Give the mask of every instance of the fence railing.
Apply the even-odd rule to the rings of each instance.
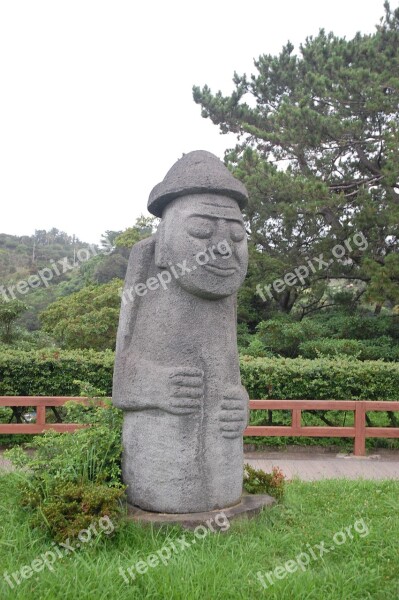
[[[280,410],[291,411],[292,415],[291,425],[249,425],[244,432],[244,436],[280,437],[342,437],[354,439],[354,454],[358,456],[365,456],[365,442],[367,438],[399,438],[399,427],[368,427],[366,421],[366,413],[377,411],[399,411],[399,402],[385,401],[300,400],[250,400],[250,410]],[[10,407],[13,411],[12,418],[18,422],[0,423],[0,434],[38,434],[50,429],[60,432],[71,432],[86,425],[74,423],[50,423],[46,421],[46,408],[52,408],[56,418],[61,419],[56,409],[69,401],[73,401],[87,404],[89,399],[80,397],[60,397],[0,396],[0,407]],[[302,426],[302,412],[307,410],[354,411],[354,426]],[[36,407],[35,423],[20,422],[24,419],[23,412],[26,407]]]
[[[52,408],[56,418],[60,421],[61,417],[55,408],[63,406],[67,401],[73,401],[87,404],[89,399],[81,397],[49,397],[43,396],[39,397],[23,396],[0,396],[0,407],[10,407],[13,412],[11,419],[16,419],[15,423],[9,422],[8,424],[0,423],[0,434],[39,434],[51,429],[60,432],[72,432],[79,428],[85,427],[85,425],[74,423],[65,423],[61,422],[51,423],[46,422],[46,408]],[[36,408],[36,414],[35,423],[22,422],[25,420],[24,414],[29,406]]]
[[[260,426],[248,426],[243,435],[250,436],[315,437],[339,437],[354,438],[354,455],[359,456],[365,456],[365,438],[399,438],[399,428],[393,427],[366,427],[366,413],[377,411],[399,411],[399,402],[385,401],[364,401],[318,400],[268,400],[250,400],[250,410],[289,410],[292,414],[291,425],[285,426],[276,425]],[[354,411],[354,426],[302,426],[302,410],[313,410]]]

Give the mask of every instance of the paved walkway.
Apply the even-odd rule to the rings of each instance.
[[[386,479],[399,479],[399,452],[384,452],[366,457],[356,457],[349,455],[329,453],[299,452],[278,452],[249,452],[245,454],[245,462],[256,468],[260,468],[269,473],[274,466],[278,466],[289,480],[295,477],[305,481],[311,481],[323,479],[333,479],[338,478],[357,479],[361,478],[377,480]]]
[[[270,472],[273,466],[278,466],[289,480],[295,477],[305,481],[340,478],[355,479],[361,478],[368,479],[399,479],[399,452],[380,451],[380,453],[363,458],[350,455],[327,453],[318,453],[300,450],[296,451],[245,452],[245,462],[255,467]],[[3,453],[0,449],[0,470],[11,471],[12,467],[11,463],[3,457]]]

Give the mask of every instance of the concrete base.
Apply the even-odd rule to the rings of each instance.
[[[229,521],[235,518],[250,518],[256,515],[265,507],[274,505],[276,500],[270,496],[266,495],[243,495],[240,503],[234,506],[207,512],[178,514],[148,512],[132,505],[128,505],[128,519],[138,522],[145,523],[152,523],[156,525],[179,525],[186,529],[194,529],[199,525],[203,525],[206,521],[214,518],[221,513],[225,515]]]

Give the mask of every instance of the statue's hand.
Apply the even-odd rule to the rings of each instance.
[[[219,419],[220,423],[220,430],[225,438],[233,439],[241,436],[246,427],[248,418],[248,395],[244,387],[240,385],[236,386],[232,386],[226,390],[226,392],[223,397]]]
[[[201,407],[204,394],[204,373],[201,369],[195,368],[179,367],[181,368],[174,368],[169,370],[169,403],[161,408],[172,414],[179,415],[188,415],[197,412]]]

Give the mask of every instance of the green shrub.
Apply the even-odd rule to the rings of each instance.
[[[110,395],[112,390],[112,379],[114,356],[112,351],[97,352],[93,350],[69,351],[40,350],[27,352],[21,351],[14,351],[0,352],[0,395],[13,395],[40,396],[44,395],[57,396],[75,396],[80,395],[80,387],[76,380],[83,380],[104,391],[106,395]]]
[[[322,357],[312,360],[300,358],[291,359],[287,358],[261,358],[241,357],[241,372],[243,385],[247,388],[250,398],[257,399],[265,398],[286,399],[332,399],[349,400],[353,399],[374,400],[399,400],[399,364],[379,361],[361,361],[345,357],[330,358]]]
[[[10,420],[12,416],[12,409],[8,407],[0,407],[0,423],[8,423]]]
[[[258,357],[271,357],[274,355],[270,351],[266,349],[264,344],[258,337],[254,335],[248,345],[242,353],[247,356]]]
[[[337,351],[333,351],[333,344],[326,355],[345,354],[352,355],[357,352],[361,353],[362,360],[376,360],[380,358],[387,360],[398,360],[399,316],[376,316],[368,314],[350,314],[344,311],[323,311],[316,315],[299,320],[293,316],[282,315],[258,324],[255,339],[259,339],[265,350],[277,355],[293,358],[300,354],[310,356],[311,341],[328,340],[346,340],[355,342],[349,347],[342,343],[336,345]],[[247,351],[253,337],[247,331],[245,335],[240,334],[240,351],[244,354],[256,356],[256,353]],[[381,349],[380,354],[373,347],[373,341]],[[395,346],[395,352],[390,351],[387,345]],[[363,341],[363,345],[356,345],[355,341]],[[322,348],[321,353],[328,346],[321,344]],[[318,355],[313,351],[312,357]]]
[[[87,527],[94,517],[105,516],[116,518],[120,513],[120,499],[124,493],[124,489],[121,478],[121,461],[122,445],[121,440],[122,412],[112,407],[109,402],[103,408],[93,403],[87,407],[73,402],[66,404],[67,419],[89,425],[72,433],[60,433],[49,431],[40,436],[36,436],[31,444],[25,444],[25,448],[34,452],[27,453],[20,447],[16,447],[6,453],[16,467],[20,467],[22,502],[33,511],[32,523],[36,526],[46,527],[56,539],[64,539],[75,532]]]
[[[311,319],[323,325],[325,336],[319,337],[333,337],[339,339],[346,339],[369,340],[385,336],[389,336],[395,339],[399,339],[399,320],[398,316],[381,315],[377,316],[370,314],[356,314],[352,315],[342,312],[333,311],[329,312],[323,312]]]
[[[268,494],[274,497],[281,502],[283,498],[285,490],[285,477],[281,470],[277,467],[273,467],[272,473],[266,473],[261,469],[257,469],[245,463],[244,468],[244,487],[247,492],[251,494]]]
[[[399,345],[394,343],[393,339],[387,336],[383,336],[378,338],[368,340],[350,339],[336,339],[322,338],[301,343],[298,350],[303,358],[316,358],[320,356],[332,356],[345,355],[354,357],[360,360],[374,360],[399,361]]]
[[[399,400],[399,365],[393,362],[355,360],[351,357],[318,357],[318,359],[269,357],[256,358],[244,355],[241,359],[241,371],[243,384],[247,389],[251,398],[278,398]],[[100,389],[107,395],[111,395],[114,356],[112,352],[70,351],[61,351],[57,353],[25,352],[0,353],[0,395],[88,395],[93,388],[98,393]],[[85,408],[71,409],[81,411],[79,418],[83,418]],[[83,389],[81,381],[91,386]]]
[[[344,355],[351,356],[358,359],[362,353],[363,346],[361,340],[321,338],[319,339],[302,342],[299,346],[299,352],[302,357],[307,358],[317,358],[320,356],[333,356]]]
[[[47,479],[65,481],[90,481],[117,487],[121,487],[121,454],[122,450],[121,437],[122,411],[111,406],[103,407],[92,406],[87,407],[71,402],[66,404],[68,420],[92,425],[86,428],[79,429],[71,433],[59,433],[50,430],[39,436],[35,436],[32,442],[23,446],[31,452],[26,452],[20,447],[13,448],[6,453],[8,458],[19,468],[27,468],[37,485],[47,484]]]
[[[307,340],[321,337],[324,332],[322,325],[319,323],[310,319],[305,319],[301,321],[295,321],[288,319],[279,318],[261,322],[257,327],[258,336],[266,349],[276,354],[288,357],[294,357],[298,355],[300,344]]]
[[[123,489],[113,488],[87,481],[78,483],[64,481],[54,486],[50,495],[43,499],[40,493],[34,489],[26,490],[23,499],[23,504],[30,508],[37,509],[32,520],[32,524],[40,528],[46,527],[57,542],[63,542],[68,539],[76,538],[81,531],[98,525],[99,520],[107,518],[113,526],[120,519],[122,511],[120,502],[124,493]]]
[[[280,358],[258,358],[242,357],[241,362],[242,383],[246,386],[250,399],[284,399],[357,400],[399,400],[399,364],[379,361],[361,361],[347,357],[330,358],[326,357],[311,360],[298,358],[294,359]],[[280,438],[250,437],[245,440],[249,443],[278,445],[287,443],[316,444],[321,443],[314,438]],[[317,420],[306,424],[311,425],[320,425],[328,423],[334,426],[345,425],[346,411],[322,413],[313,410],[312,418],[317,416]],[[373,426],[396,426],[395,414],[387,412],[378,417],[370,415]],[[269,412],[264,410],[251,411],[251,424],[255,425],[270,424]],[[285,425],[292,421],[289,411],[275,412],[274,425],[278,421]],[[396,442],[379,439],[378,443],[368,439],[368,445],[396,447]],[[339,443],[345,448],[349,443],[343,439],[335,438],[330,440],[326,438],[321,444],[328,445]],[[385,419],[384,423],[379,422],[381,418]],[[305,412],[303,419],[308,418]],[[348,419],[353,416],[350,412]]]
[[[245,323],[238,323],[237,326],[237,342],[239,350],[242,351],[247,347],[251,340],[253,336],[252,335],[249,331],[248,325]]]

